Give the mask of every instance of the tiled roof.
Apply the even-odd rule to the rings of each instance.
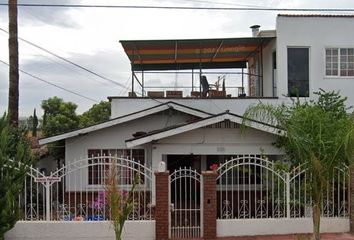
[[[347,15],[341,14],[343,15],[329,14],[278,14],[278,17],[320,17],[337,18],[354,18],[354,15]]]

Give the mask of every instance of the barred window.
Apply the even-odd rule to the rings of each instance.
[[[143,165],[145,164],[145,153],[144,149],[88,149],[88,156],[89,157],[88,164],[89,164],[88,171],[88,185],[99,185],[104,184],[106,174],[109,169],[109,165],[105,165],[101,163],[109,162],[109,158],[106,156],[116,156],[120,158],[130,159]],[[130,184],[133,178],[133,172],[126,168],[120,167],[118,171],[120,171],[119,184],[125,185]]]
[[[354,76],[354,48],[327,48],[326,51],[326,76]]]

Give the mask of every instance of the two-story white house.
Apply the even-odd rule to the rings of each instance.
[[[85,128],[39,140],[42,145],[65,139],[65,164],[69,165],[81,158],[99,157],[113,155],[132,160],[155,172],[163,161],[170,172],[186,167],[200,172],[209,169],[211,165],[224,163],[228,159],[243,159],[244,164],[252,156],[256,159],[266,156],[271,163],[282,158],[283,152],[274,146],[279,129],[256,121],[250,122],[250,128],[245,134],[241,133],[240,126],[245,109],[251,105],[260,102],[278,104],[289,101],[289,96],[298,96],[302,98],[312,98],[319,89],[340,91],[341,95],[348,97],[348,103],[354,106],[354,31],[354,15],[291,15],[279,14],[276,21],[276,29],[263,31],[257,26],[252,26],[252,36],[245,38],[231,38],[164,40],[130,40],[121,42],[131,64],[132,76],[132,86],[129,96],[110,96],[112,115],[109,121]],[[265,202],[265,192],[270,193],[261,177],[264,172],[256,160],[254,165],[246,164],[248,169],[242,173],[238,170],[220,180],[225,189],[229,185],[237,186],[238,190],[232,189],[232,200],[225,198],[225,194],[218,199],[219,218],[224,218],[228,208],[232,209],[232,218],[282,217],[286,214],[275,214],[285,210],[278,190],[278,198]],[[65,191],[70,192],[100,190],[96,187],[102,181],[104,169],[90,165],[94,160],[87,160],[89,167],[80,170],[80,174],[68,175],[65,184]],[[347,195],[339,193],[332,196],[340,201],[333,206],[332,216],[342,216],[342,204],[346,204]],[[291,205],[292,216],[307,216],[305,208],[307,201],[306,196],[298,199],[304,206]],[[154,176],[151,176],[152,186],[149,204],[154,205]],[[165,84],[164,79],[169,83],[174,79],[175,85]],[[173,199],[178,194],[170,193]],[[347,222],[340,230],[349,226]],[[260,189],[263,193],[256,193]],[[264,198],[258,199],[261,194]]]
[[[238,124],[245,109],[252,104],[260,101],[277,104],[288,100],[288,96],[313,97],[313,93],[321,88],[325,90],[338,90],[344,96],[348,97],[348,103],[354,106],[354,42],[354,33],[348,30],[354,28],[354,17],[345,15],[278,15],[275,30],[261,31],[255,26],[252,37],[246,38],[211,39],[120,41],[129,58],[132,68],[132,93],[128,96],[114,96],[108,97],[112,104],[112,113],[111,120],[105,123],[40,140],[42,144],[65,139],[66,143],[66,161],[87,155],[91,149],[144,149],[144,161],[155,168],[161,160],[169,162],[169,155],[194,154],[202,159],[195,165],[200,169],[207,169],[205,162],[208,155],[226,155],[258,153],[261,146],[266,154],[279,154],[278,150],[272,147],[273,135],[261,127],[256,128],[246,136],[239,136]],[[190,87],[166,86],[163,82],[158,86],[149,86],[149,74],[165,71],[166,78],[171,78],[167,73],[184,76],[183,83],[190,81]],[[202,97],[203,86],[199,83],[200,75],[207,76],[210,87],[209,96]],[[211,125],[227,119],[237,124],[227,127]],[[219,77],[218,86],[211,86]],[[243,85],[233,84],[241,79]],[[158,87],[163,90],[149,91]],[[188,128],[181,125],[193,125]],[[230,132],[229,128],[237,129]],[[208,125],[208,130],[202,130]]]

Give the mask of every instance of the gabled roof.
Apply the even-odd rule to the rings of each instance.
[[[169,101],[165,103],[149,108],[109,120],[95,125],[80,129],[57,135],[45,138],[39,140],[39,144],[41,145],[61,140],[70,138],[89,133],[95,131],[110,127],[133,120],[150,115],[170,109],[174,109],[181,112],[195,116],[203,118],[211,116],[211,114],[194,108],[189,107],[184,105]]]
[[[152,132],[142,136],[127,140],[126,139],[126,144],[128,148],[151,142],[152,141],[157,140],[175,135],[186,132],[220,122],[227,120],[240,124],[242,124],[244,118],[238,115],[230,113],[228,111],[223,113],[205,118],[192,123],[189,123],[166,128]],[[284,134],[284,131],[274,126],[270,125],[257,121],[253,120],[249,120],[247,123],[248,127],[267,132],[272,134],[279,135]]]

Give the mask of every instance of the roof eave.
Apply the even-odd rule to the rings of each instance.
[[[117,118],[109,120],[105,122],[88,127],[76,130],[58,135],[45,138],[39,140],[39,144],[42,145],[62,140],[86,134],[95,131],[114,126],[119,124],[137,119],[143,117],[156,113],[166,110],[171,109],[171,108],[184,113],[203,118],[211,116],[211,114],[206,112],[195,109],[179,104],[170,101],[160,105],[147,109],[130,114]]]
[[[192,123],[177,127],[173,129],[169,129],[165,131],[149,135],[144,137],[144,136],[137,138],[126,140],[126,146],[130,148],[157,140],[175,135],[207,126],[216,123],[226,120],[229,120],[238,124],[242,124],[243,118],[240,116],[228,113],[224,113],[215,115],[205,119]],[[249,120],[251,121],[247,121],[247,126],[258,130],[270,133],[276,135],[283,135],[285,132],[273,126],[268,125],[255,121]]]

